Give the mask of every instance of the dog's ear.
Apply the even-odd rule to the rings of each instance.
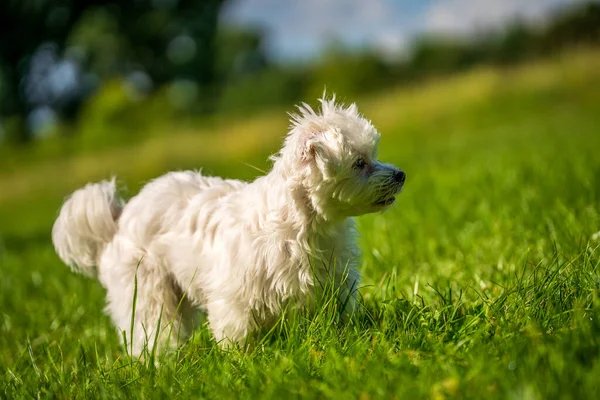
[[[302,144],[301,149],[301,156],[302,160],[307,161],[314,160],[316,153],[316,148],[318,145],[318,138],[319,132],[309,132],[300,139]]]
[[[329,144],[333,139],[333,133],[322,129],[318,127],[313,127],[313,129],[308,130],[302,134],[301,140],[302,146],[301,145],[302,152],[301,156],[304,161],[313,161],[318,158],[325,156],[330,152]]]
[[[319,113],[315,112],[308,104],[303,103],[298,106],[298,113],[290,113],[291,121],[291,129],[290,134],[294,136],[293,142],[297,144],[297,153],[302,161],[307,162],[315,160],[329,152],[332,144],[336,141],[337,133],[334,129],[323,121],[323,115],[326,111],[329,103],[322,100],[322,111]]]
[[[291,125],[290,135],[296,136],[294,142],[297,143],[297,149],[300,160],[307,161],[314,159],[316,154],[316,149],[318,145],[319,137],[322,133],[322,129],[318,125],[319,115],[315,112],[311,106],[306,103],[302,103],[297,106],[298,112],[296,113],[289,113]]]
[[[331,166],[328,161],[335,153],[337,148],[341,147],[339,133],[334,129],[324,130],[316,129],[304,137],[302,143],[303,143],[301,160],[304,165],[313,165],[317,167],[326,178],[330,176],[334,173]]]

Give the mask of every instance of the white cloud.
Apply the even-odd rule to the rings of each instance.
[[[403,50],[408,38],[407,28],[413,25],[408,20],[410,16],[399,16],[398,5],[395,0],[276,0],[246,0],[232,3],[223,16],[224,22],[253,23],[265,26],[269,35],[269,46],[273,52],[286,55],[315,55],[330,39],[335,38],[351,45],[371,45],[383,52],[392,53]]]
[[[430,6],[425,18],[427,30],[437,32],[450,32],[460,34],[470,33],[477,30],[498,27],[510,20],[517,18],[537,22],[557,7],[584,1],[582,0],[436,0]]]
[[[465,34],[500,26],[514,17],[536,21],[558,6],[571,4],[586,0],[238,0],[229,2],[221,18],[226,23],[257,24],[267,28],[267,50],[277,58],[303,58],[316,56],[331,39],[335,38],[351,46],[371,46],[381,52],[392,57],[403,54],[415,34],[429,31]]]
[[[386,31],[384,30],[374,37],[373,44],[378,51],[385,56],[394,59],[406,55],[410,44],[409,36],[407,34],[393,30]]]

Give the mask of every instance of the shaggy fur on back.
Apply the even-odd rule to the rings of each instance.
[[[214,339],[224,344],[243,341],[252,332],[271,325],[286,304],[304,304],[312,300],[317,280],[331,275],[348,314],[356,308],[356,291],[360,279],[357,265],[359,257],[353,216],[384,210],[392,204],[404,184],[404,173],[395,167],[376,160],[379,132],[358,111],[355,105],[344,107],[324,98],[318,113],[304,103],[292,117],[290,131],[280,152],[272,158],[274,162],[271,172],[250,183],[205,176],[195,171],[171,172],[150,182],[126,204],[117,194],[114,180],[90,184],[72,194],[63,206],[53,228],[52,237],[57,253],[74,271],[98,278],[107,291],[107,311],[119,330],[129,332],[133,318],[133,338],[128,338],[138,356],[144,348],[175,346],[191,334],[197,309],[205,311]]]

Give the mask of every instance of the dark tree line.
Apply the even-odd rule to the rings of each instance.
[[[477,64],[510,64],[520,61],[540,57],[554,53],[566,47],[581,45],[600,45],[600,3],[590,2],[558,10],[541,27],[529,24],[523,21],[513,21],[499,31],[483,32],[465,40],[449,39],[438,37],[426,37],[417,42],[412,58],[403,66],[416,75],[435,72],[465,69]]]
[[[188,77],[204,87],[213,82],[215,76],[214,67],[215,50],[213,44],[217,26],[217,17],[224,0],[133,0],[129,1],[105,0],[2,0],[0,4],[0,117],[7,119],[14,116],[23,117],[41,102],[49,102],[66,119],[74,117],[86,93],[79,88],[72,88],[76,92],[63,93],[63,98],[30,98],[25,90],[32,67],[32,58],[41,62],[49,57],[34,57],[43,45],[51,46],[55,58],[71,58],[77,71],[93,72],[98,79],[139,70],[148,75],[154,85],[158,86],[176,77]],[[14,129],[18,134],[16,140],[25,141],[29,138],[27,129]],[[43,65],[38,67],[40,79],[49,74]],[[79,53],[69,56],[64,53],[71,46]]]
[[[218,15],[225,0],[1,0],[0,5],[0,117],[15,142],[25,142],[32,137],[26,123],[28,115],[41,106],[50,106],[63,121],[79,117],[80,106],[101,82],[114,77],[126,77],[149,94],[170,82],[181,79],[196,85],[199,95],[193,98],[193,112],[250,112],[273,105],[288,104],[320,95],[325,85],[343,96],[352,96],[398,84],[411,83],[431,76],[452,73],[482,64],[507,65],[548,55],[570,46],[595,46],[600,44],[600,3],[576,4],[558,11],[541,26],[515,20],[497,31],[481,32],[468,38],[424,36],[416,40],[408,57],[400,61],[390,61],[371,49],[351,50],[339,45],[328,48],[321,58],[310,64],[277,64],[264,51],[265,32],[258,28],[217,27]],[[126,111],[120,118],[132,118]]]

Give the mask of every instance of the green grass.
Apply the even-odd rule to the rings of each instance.
[[[209,133],[186,132],[135,147],[127,147],[95,155],[39,163],[0,174],[0,397],[83,398],[253,398],[325,397],[344,398],[598,398],[600,391],[600,233],[600,189],[600,54],[581,52],[510,71],[482,70],[460,77],[403,90],[392,90],[359,103],[382,130],[381,159],[401,166],[408,174],[406,189],[391,212],[359,218],[363,259],[362,312],[348,324],[338,324],[332,304],[326,303],[314,317],[302,312],[282,319],[275,330],[249,350],[222,351],[211,340],[206,325],[199,328],[190,342],[176,353],[161,356],[156,364],[129,359],[108,319],[103,313],[104,291],[98,283],[73,274],[54,256],[49,237],[50,226],[63,196],[87,180],[115,171],[136,189],[143,180],[172,168],[202,166],[214,174],[250,178],[257,172],[241,162],[267,168],[266,155],[277,148],[285,126],[284,111]],[[210,152],[203,142],[220,147]]]

